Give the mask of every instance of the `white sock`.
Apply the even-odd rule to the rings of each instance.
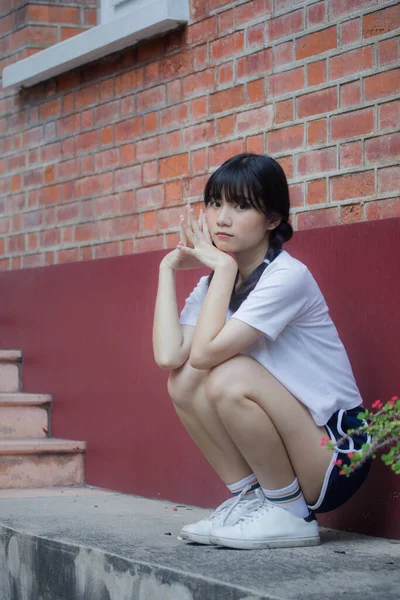
[[[290,485],[284,488],[275,490],[270,490],[262,488],[263,492],[267,499],[275,505],[287,510],[296,516],[302,518],[304,518],[308,516],[310,512],[304,497],[297,478],[290,484]]]
[[[238,496],[243,490],[247,486],[251,487],[245,495],[246,499],[252,499],[255,495],[255,490],[260,487],[256,476],[253,472],[252,474],[241,480],[232,484],[226,485],[231,492],[233,496]]]

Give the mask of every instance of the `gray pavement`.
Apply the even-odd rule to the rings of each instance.
[[[325,529],[321,529],[322,546],[306,548],[244,551],[197,545],[178,540],[181,525],[201,519],[212,511],[92,488],[79,490],[64,488],[57,491],[32,491],[31,497],[0,493],[0,600],[7,600],[304,600],[336,600],[341,597],[356,600],[400,600],[400,542]]]

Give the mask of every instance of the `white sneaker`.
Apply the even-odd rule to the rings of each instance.
[[[245,497],[245,494],[251,486],[246,486],[242,492],[238,496],[230,498],[220,505],[207,519],[203,519],[195,523],[184,526],[181,531],[180,535],[183,539],[203,544],[211,544],[210,537],[212,531],[216,528],[220,528],[226,525],[234,525],[244,515],[255,506],[259,506],[259,501],[253,497],[249,499]]]
[[[317,522],[313,514],[304,519],[295,516],[287,510],[270,503],[265,497],[261,489],[256,489],[257,503],[248,513],[237,520],[236,524],[214,528],[210,537],[211,543],[228,547],[240,549],[252,549],[309,546],[320,545],[320,540]]]

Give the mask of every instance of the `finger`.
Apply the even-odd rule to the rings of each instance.
[[[186,245],[187,241],[185,233],[183,228],[184,216],[182,215],[180,215],[179,231],[180,233],[180,242],[185,245]]]
[[[196,235],[198,239],[203,239],[203,235],[198,223],[195,217],[195,213],[193,209],[191,207],[190,211],[190,215],[192,228],[195,235]]]
[[[208,226],[208,224],[205,216],[203,213],[203,233],[207,242],[211,244],[212,244],[212,241]]]
[[[194,255],[195,257],[196,253],[196,252],[194,248],[190,248],[181,244],[182,243],[178,243],[177,248],[180,251],[187,254]]]

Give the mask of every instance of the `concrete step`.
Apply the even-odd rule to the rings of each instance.
[[[321,545],[307,548],[242,551],[188,543],[178,539],[182,525],[210,516],[210,510],[100,490],[89,494],[83,490],[69,488],[68,496],[55,491],[36,492],[36,497],[18,497],[19,493],[10,491],[12,497],[0,498],[0,600],[15,600],[23,597],[28,600],[66,598],[71,600],[229,600],[335,600],[342,597],[357,600],[397,600],[400,581],[400,544],[395,541],[320,528]]]
[[[49,432],[49,410],[52,400],[51,394],[0,393],[0,439],[27,438],[43,438],[48,436]]]
[[[11,488],[34,488],[52,486],[82,485],[84,481],[84,453],[86,449],[86,443],[82,441],[75,441],[52,438],[41,439],[37,438],[30,439],[18,439],[0,440],[0,489]]]
[[[22,390],[21,374],[22,352],[19,350],[0,350],[0,392],[18,392]]]

